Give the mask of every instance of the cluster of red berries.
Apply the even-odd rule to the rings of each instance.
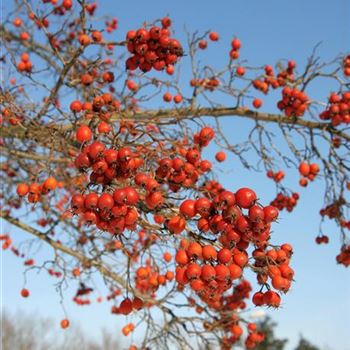
[[[109,71],[107,66],[112,62],[108,59],[106,59],[103,64],[100,65],[100,67],[89,68],[86,61],[82,61],[84,62],[79,62],[82,70],[77,70],[72,77],[77,80],[75,81],[80,83],[85,86],[90,86],[96,82],[99,88],[106,84],[111,84],[115,79],[113,72]],[[107,87],[111,93],[115,92],[115,88],[112,86]],[[113,105],[106,94],[107,99],[106,104]],[[102,98],[100,96],[96,96],[96,98]],[[91,102],[86,102],[89,103]]]
[[[178,289],[183,290],[187,286],[198,295],[202,302],[219,313],[223,328],[226,334],[225,340],[233,345],[241,336],[243,331],[236,320],[227,321],[222,314],[226,310],[244,309],[246,305],[242,298],[248,296],[251,289],[250,284],[244,280],[244,286],[240,284],[234,287],[234,292],[229,295],[225,292],[231,289],[235,280],[241,278],[243,271],[249,260],[247,249],[252,241],[256,248],[253,254],[255,261],[254,271],[258,273],[258,282],[269,289],[268,277],[270,277],[273,288],[282,292],[288,292],[294,272],[288,265],[292,254],[292,247],[288,244],[282,245],[280,249],[267,249],[267,243],[270,237],[270,225],[278,216],[278,210],[272,206],[262,207],[257,204],[257,196],[253,190],[246,188],[241,188],[235,193],[225,190],[212,181],[205,184],[204,188],[208,189],[207,197],[203,197],[196,200],[188,199],[182,202],[179,208],[180,213],[177,217],[178,222],[182,222],[182,229],[193,219],[198,216],[197,225],[198,229],[207,235],[210,233],[217,237],[217,241],[221,244],[221,249],[212,244],[203,245],[196,241],[182,240],[176,254],[175,260],[177,264],[176,271],[176,280],[178,284]],[[257,305],[280,306],[281,296],[276,292],[269,290],[265,293],[257,292],[253,300]],[[260,335],[252,335],[247,342],[251,348],[264,338]],[[257,301],[261,293],[263,297]]]
[[[207,48],[208,42],[207,44],[207,40],[203,39],[201,39],[198,43],[198,47],[203,50]],[[209,39],[212,41],[217,41],[219,40],[219,36],[217,32],[210,32],[209,35]]]
[[[72,298],[73,302],[80,306],[84,306],[92,304],[90,303],[92,302],[88,299],[84,299],[76,296]]]
[[[128,315],[134,311],[132,310],[139,310],[143,308],[144,304],[144,303],[140,298],[136,297],[132,300],[131,299],[127,297],[122,300],[118,307],[114,306],[112,308],[112,313],[115,314],[119,314]]]
[[[288,117],[299,117],[303,116],[308,106],[309,100],[308,96],[303,92],[295,88],[293,89],[287,86],[282,89],[282,99],[277,103],[277,107]]]
[[[302,177],[299,181],[300,186],[305,187],[308,185],[309,180],[314,181],[320,170],[318,164],[314,163],[308,164],[310,163],[305,162],[301,162],[298,168],[299,172]]]
[[[238,38],[234,38],[231,42],[231,50],[229,54],[232,60],[240,58],[239,57],[239,51],[241,47],[241,42]]]
[[[177,104],[182,102],[183,98],[181,94],[178,94],[174,96],[171,95],[171,93],[167,92],[163,95],[163,98],[164,102],[171,102],[172,100]]]
[[[106,231],[113,235],[122,233],[126,229],[133,231],[135,228],[139,215],[138,211],[135,207],[139,200],[139,194],[134,188],[130,187],[116,189],[113,193],[113,195],[106,192],[102,193],[100,196],[96,193],[92,192],[86,195],[76,194],[72,196],[71,204],[72,210],[74,214],[79,214],[84,223],[90,225],[96,225],[97,228],[101,230]]]
[[[350,230],[350,221],[347,221],[343,219],[341,219],[340,222],[340,226],[349,230]]]
[[[105,22],[106,28],[107,33],[110,33],[116,30],[117,30],[118,26],[118,22],[117,18],[114,18],[112,19],[108,21],[108,20]]]
[[[19,183],[17,186],[17,195],[21,197],[27,196],[28,194],[28,201],[31,203],[35,203],[41,200],[41,195],[46,195],[57,188],[59,185],[61,188],[62,184],[57,183],[57,180],[53,177],[48,177],[42,184],[32,183],[29,185],[25,183]]]
[[[325,235],[320,235],[315,238],[315,242],[318,244],[323,244],[321,243],[328,244],[329,242],[329,237]]]
[[[130,333],[134,331],[135,327],[136,326],[132,323],[129,323],[122,328],[122,332],[124,336],[128,336]]]
[[[294,80],[294,70],[296,67],[296,62],[292,60],[289,60],[287,64],[287,68],[279,72],[277,76],[277,81],[279,86],[284,86],[288,83],[286,82],[293,82]]]
[[[350,245],[343,245],[343,246],[340,253],[337,255],[336,259],[339,264],[343,264],[346,267],[350,266]]]
[[[258,270],[257,279],[258,283],[264,286],[267,286],[268,278],[272,279],[271,280],[272,287],[277,290],[286,293],[290,288],[294,273],[293,269],[289,265],[290,260],[293,253],[293,249],[291,245],[285,242],[280,248],[272,249],[265,251],[261,249],[255,249],[252,254],[255,260],[254,267]],[[255,297],[258,298],[260,294],[256,294]]]
[[[84,284],[81,284],[72,300],[78,305],[80,306],[89,305],[91,304],[91,301],[86,297],[89,296],[93,291],[93,289],[85,286]],[[86,298],[81,298],[84,297]]]
[[[294,208],[297,204],[299,198],[299,194],[297,193],[292,193],[291,196],[286,195],[280,192],[281,193],[278,193],[276,197],[270,204],[274,206],[280,210],[284,210],[285,208],[288,212],[292,212]]]
[[[329,103],[326,110],[320,113],[320,120],[331,120],[331,124],[334,126],[337,126],[343,123],[348,125],[350,122],[350,90],[341,94],[333,93],[329,96]]]
[[[2,249],[7,251],[8,247],[15,255],[19,257],[24,258],[25,256],[22,252],[22,255],[19,250],[13,245],[13,242],[9,234],[1,234],[0,237],[0,241],[3,241],[2,245]],[[31,266],[34,264],[34,260],[33,259],[29,259],[25,261],[24,260],[24,265],[27,266]]]
[[[342,214],[341,209],[342,206],[346,203],[344,199],[342,197],[335,201],[336,202],[331,203],[324,208],[320,210],[320,214],[323,218],[323,216],[328,216],[329,219],[336,219],[340,218]]]
[[[33,70],[32,69],[33,66],[29,56],[27,53],[23,53],[21,56],[21,59],[17,65],[17,68],[19,72],[25,72],[29,73]]]
[[[257,327],[255,323],[250,323],[247,325],[248,335],[245,341],[245,347],[248,349],[254,349],[257,345],[265,340],[265,333],[257,331]]]
[[[107,295],[106,300],[108,301],[113,300],[118,296],[122,294],[121,290],[119,288],[115,287],[110,289],[110,294]],[[114,311],[114,307],[115,307],[114,305],[113,309]],[[112,311],[112,313],[116,313],[114,312]]]
[[[348,56],[344,57],[343,62],[343,71],[345,76],[349,77],[350,75],[350,55],[346,55]]]
[[[73,101],[70,105],[70,110],[74,113],[85,112],[84,118],[88,120],[94,116],[98,116],[104,122],[108,121],[111,116],[111,112],[117,112],[120,108],[120,102],[112,97],[112,95],[108,93],[103,94],[103,95],[95,97],[92,102],[85,102],[83,103],[78,100]],[[87,125],[82,125],[77,131],[76,137],[79,142],[89,141],[92,135],[91,130],[89,131]],[[84,138],[84,134],[86,136],[87,133],[90,137],[89,139]]]
[[[285,175],[284,171],[280,170],[276,172],[271,171],[273,170],[268,170],[267,173],[267,177],[274,180],[277,184],[278,183],[284,179]]]
[[[242,338],[243,332],[243,328],[237,315],[238,314],[227,314],[227,310],[246,309],[246,303],[244,299],[248,299],[252,289],[250,284],[247,280],[243,280],[233,288],[233,293],[224,297],[224,308],[220,314],[220,318],[219,320],[225,333],[221,341],[221,349],[226,350],[230,350],[234,344]],[[257,327],[255,323],[248,323],[246,328],[247,328],[248,333],[244,343],[247,349],[254,349],[258,344],[264,340],[265,336],[262,332],[257,331]],[[208,330],[210,330],[211,325],[208,323],[203,326]]]
[[[131,70],[135,70],[138,68],[144,72],[149,72],[152,68],[158,71],[162,71],[165,67],[168,73],[172,74],[174,70],[173,66],[183,54],[182,46],[178,40],[170,37],[170,30],[171,22],[170,18],[166,17],[161,20],[162,27],[153,26],[148,30],[145,28],[141,28],[137,30],[129,30],[126,36],[128,51],[133,55],[126,60],[126,69]]]
[[[164,286],[168,282],[174,280],[174,274],[172,271],[168,271],[164,274],[160,274],[158,270],[151,266],[150,261],[147,261],[145,266],[141,266],[136,270],[135,281],[135,285],[138,290],[143,294],[147,295],[155,296],[155,292],[158,290],[159,286]]]
[[[216,196],[224,190],[223,186],[218,182],[215,180],[207,180],[209,181],[205,181],[203,185],[200,187],[200,191],[206,193],[207,197],[212,199],[216,197]]]
[[[177,251],[175,260],[178,265],[176,269],[176,281],[182,286],[189,284],[190,288],[199,295],[201,299],[214,309],[220,309],[222,301],[222,294],[231,288],[233,280],[240,278],[242,274],[242,269],[246,264],[248,260],[247,254],[236,249],[232,250],[223,248],[218,251],[211,245],[207,245],[203,246],[195,241],[191,242],[187,240],[181,240],[179,251]]]
[[[271,307],[277,308],[279,307],[281,302],[281,298],[279,294],[271,290],[267,290],[266,292],[258,292],[253,295],[253,303],[257,306],[263,306],[265,305]]]
[[[210,77],[212,78],[195,79],[191,79],[190,84],[191,87],[200,87],[205,89],[206,90],[213,91],[220,85],[220,81],[216,78],[214,77]]]
[[[57,15],[63,15],[73,7],[73,1],[71,0],[62,0],[62,4],[57,6],[58,2],[58,0],[43,0],[43,3],[47,3],[48,4],[50,3],[55,6],[53,13]],[[85,9],[86,12],[91,16],[93,16],[97,8],[97,3],[95,2],[91,2],[93,3],[86,4]]]
[[[11,111],[7,108],[4,108],[2,111],[2,116],[0,116],[0,125],[2,125],[3,121],[8,121],[10,125],[17,125],[21,122],[22,122],[24,118],[16,113]],[[10,174],[13,174],[11,170],[9,173],[11,177],[15,176]],[[7,171],[2,168],[1,170],[5,171]],[[6,164],[4,163],[1,165],[3,166]]]
[[[50,268],[46,271],[48,271],[49,275],[53,277],[60,278],[62,276],[62,272],[53,270],[54,269]]]
[[[1,234],[0,237],[0,241],[3,241],[2,245],[2,249],[4,250],[8,249],[11,245],[12,244],[12,240],[8,234]]]
[[[265,79],[256,79],[252,81],[253,87],[267,95],[270,85],[274,89],[286,85],[287,81],[292,82],[294,78],[293,72],[296,65],[294,61],[288,61],[288,67],[284,70],[278,73],[277,77],[275,76],[272,65],[267,65],[264,67],[265,73]],[[241,71],[239,75],[243,75],[245,73]]]
[[[133,152],[130,147],[124,147],[117,150],[112,148],[106,149],[105,144],[101,142],[95,141],[89,145],[85,145],[82,150],[77,156],[75,160],[75,164],[78,169],[86,171],[91,167],[90,182],[97,184],[109,184],[113,179],[124,180],[128,178],[131,174],[135,174],[138,168],[143,164],[143,160],[137,152]],[[81,140],[82,138],[80,132],[82,131],[82,127],[80,127],[77,134],[77,138]],[[84,139],[91,138],[91,135],[85,135]]]
[[[176,261],[179,265],[176,271],[176,281],[182,285],[188,284],[210,307],[221,308],[221,295],[232,285],[232,281],[241,276],[242,270],[248,261],[248,255],[246,251],[251,241],[260,249],[266,249],[270,234],[270,224],[278,218],[278,210],[273,206],[262,207],[256,204],[257,198],[255,192],[247,188],[241,188],[235,193],[223,190],[211,200],[205,197],[195,200],[187,199],[179,206],[180,214],[176,217],[178,222],[182,222],[176,228],[180,227],[177,233],[184,229],[187,221],[199,215],[197,226],[200,231],[208,234],[210,232],[215,235],[219,235],[219,241],[224,247],[218,251],[211,245],[203,246],[196,242],[189,242],[185,239],[181,243],[181,249],[177,252]],[[249,211],[246,216],[242,211],[246,209]]]
[[[186,148],[182,147],[177,149],[178,156],[173,158],[163,158],[158,161],[158,166],[156,170],[156,180],[160,183],[167,183],[172,191],[176,192],[183,187],[187,188],[190,187],[196,183],[201,175],[211,170],[212,166],[210,161],[201,159],[202,148],[207,146],[213,138],[215,134],[212,128],[208,127],[203,127],[194,137],[194,142],[195,146]]]
[[[197,224],[198,229],[203,232],[210,232],[214,234],[222,233],[220,239],[223,244],[230,246],[236,242],[240,248],[245,249],[251,241],[257,244],[262,244],[268,239],[270,224],[278,218],[278,210],[272,206],[262,207],[256,204],[257,200],[255,192],[248,188],[241,188],[235,193],[229,191],[223,190],[212,200],[208,198],[210,194],[206,197],[202,197],[196,200],[187,199],[179,207],[180,213],[168,221],[168,229],[174,233],[181,233],[185,228],[186,224],[186,220],[192,219],[199,214],[200,217]],[[244,215],[243,209],[249,209],[248,215]]]

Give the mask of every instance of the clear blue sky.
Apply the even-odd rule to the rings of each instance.
[[[210,1],[123,1],[101,0],[97,15],[108,13],[119,18],[119,28],[114,35],[117,40],[123,39],[127,29],[137,28],[143,21],[150,21],[168,14],[173,19],[177,37],[183,40],[183,29],[204,31],[211,29],[219,33],[221,42],[213,44],[202,55],[204,61],[218,68],[227,61],[227,48],[233,35],[239,37],[244,45],[240,54],[252,64],[261,65],[266,63],[273,64],[280,58],[295,59],[300,65],[304,64],[314,45],[322,41],[318,54],[326,61],[343,52],[350,52],[350,1],[302,0],[286,1],[282,0]],[[275,225],[274,242],[291,242],[295,248],[292,265],[296,272],[296,281],[290,293],[283,298],[283,308],[271,313],[278,324],[278,335],[290,339],[287,349],[293,349],[300,333],[319,346],[328,346],[335,350],[349,350],[350,300],[350,270],[335,264],[335,258],[340,246],[338,230],[332,224],[325,226],[330,237],[330,244],[326,246],[316,246],[314,240],[319,224],[318,211],[323,202],[322,180],[314,183],[306,190],[302,190],[300,204],[291,215],[283,213],[279,225]],[[46,274],[32,273],[28,286],[33,294],[27,301],[18,296],[23,284],[21,262],[10,253],[1,251],[2,273],[2,304],[11,310],[20,309],[27,311],[34,311],[58,320],[62,318],[62,311],[59,305],[59,297]],[[69,299],[73,291],[69,291],[65,303],[70,319],[81,324],[91,334],[97,335],[100,328],[105,327],[119,334],[123,319],[110,315],[108,303],[85,308],[76,306]],[[263,203],[271,199],[275,192],[273,185],[262,175],[248,174],[240,169],[240,164],[230,156],[228,161],[222,166],[221,180],[228,189],[235,189],[242,186],[250,186],[256,189]],[[226,126],[231,138],[238,137],[242,123],[235,124],[225,121]],[[325,86],[320,86],[314,93],[324,98],[327,92]],[[24,237],[24,233],[12,229],[14,238],[19,241]],[[276,101],[266,99],[264,109],[274,106]],[[296,177],[290,176],[289,182],[295,189]],[[3,222],[2,233],[9,227]],[[214,160],[212,153],[208,158]]]

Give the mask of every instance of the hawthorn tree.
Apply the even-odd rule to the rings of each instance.
[[[325,188],[324,205],[320,208],[321,224],[316,243],[328,243],[328,237],[322,233],[322,224],[328,217],[338,225],[342,242],[336,262],[347,267],[350,263],[350,248],[346,235],[350,225],[347,217],[349,181],[350,57],[343,53],[330,62],[320,62],[315,49],[304,67],[299,67],[292,59],[258,67],[251,66],[240,57],[242,42],[235,36],[227,46],[227,64],[219,70],[200,62],[197,54],[220,39],[217,32],[187,34],[187,42],[178,41],[169,16],[138,27],[118,29],[118,19],[96,17],[97,3],[83,0],[15,0],[1,24],[3,81],[1,91],[2,219],[25,232],[35,240],[24,241],[20,249],[12,244],[10,233],[2,233],[3,249],[10,249],[25,260],[26,272],[35,269],[45,270],[58,281],[59,289],[66,283],[76,284],[77,292],[73,301],[79,305],[89,305],[94,291],[92,285],[96,276],[101,276],[110,292],[106,297],[114,314],[129,315],[121,332],[126,336],[139,328],[143,336],[140,344],[131,345],[129,349],[166,348],[174,344],[180,348],[208,348],[219,345],[223,349],[228,349],[241,339],[247,348],[253,348],[264,340],[264,335],[254,323],[248,323],[241,314],[250,298],[256,306],[279,307],[282,295],[290,289],[295,271],[289,266],[293,251],[291,244],[273,241],[271,233],[281,210],[292,212],[299,199],[297,189],[289,189],[283,183],[286,169],[298,169],[299,185],[305,187],[316,178],[321,178]],[[252,171],[263,171],[276,185],[276,197],[260,199],[256,189],[246,188],[242,178],[241,188],[224,188],[211,162],[206,159],[208,144],[218,149],[215,158],[218,163],[225,161],[227,154],[232,154],[240,165]],[[223,121],[229,118],[233,124],[242,118],[249,129],[245,142],[236,143],[224,132]],[[327,100],[319,101],[308,95],[308,88],[320,80],[334,86]],[[31,257],[36,241],[51,247],[52,259],[41,264]],[[262,112],[264,95],[279,95],[275,102],[279,113]],[[248,269],[254,272],[260,287],[256,291],[245,277]],[[191,79],[184,79],[180,73],[183,66],[190,70]],[[30,297],[30,289],[24,285],[20,295]],[[69,327],[68,315],[61,322],[62,329]]]

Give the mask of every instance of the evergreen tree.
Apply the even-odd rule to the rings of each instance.
[[[299,342],[295,350],[321,350],[318,347],[312,344],[301,335],[299,341]]]

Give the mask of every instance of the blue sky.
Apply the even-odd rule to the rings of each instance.
[[[145,21],[150,21],[168,14],[173,19],[176,36],[183,40],[183,29],[204,31],[211,29],[220,33],[219,43],[209,43],[209,48],[201,53],[201,59],[217,68],[227,63],[227,49],[233,36],[239,37],[243,45],[241,56],[253,65],[273,64],[279,59],[294,59],[302,66],[315,44],[322,42],[318,52],[322,60],[329,60],[341,53],[350,52],[350,2],[346,0],[329,1],[323,0],[303,0],[285,1],[281,0],[213,1],[126,1],[101,0],[97,16],[107,13],[118,18],[120,27],[114,34],[116,40],[123,39],[127,30],[138,27]],[[277,335],[290,339],[288,350],[293,348],[300,333],[319,346],[327,346],[335,350],[350,350],[348,327],[350,323],[350,270],[336,265],[335,258],[340,246],[338,230],[333,224],[325,225],[325,232],[330,236],[330,245],[318,246],[313,242],[320,222],[318,212],[323,202],[322,180],[317,180],[306,190],[301,190],[302,197],[299,205],[291,215],[282,214],[279,225],[274,226],[274,242],[291,242],[295,249],[292,265],[296,272],[296,281],[290,293],[283,298],[283,308],[270,312],[279,325]],[[1,252],[2,272],[2,304],[10,310],[20,309],[35,312],[60,320],[63,315],[59,302],[60,298],[46,274],[31,273],[28,285],[33,295],[27,300],[20,298],[19,293],[23,283],[21,262],[9,252]],[[120,325],[124,323],[124,319],[109,315],[109,304],[94,305],[86,308],[75,306],[67,297],[64,304],[72,321],[78,323],[91,334],[97,336],[100,328],[105,327],[119,334]],[[273,184],[262,174],[257,176],[242,170],[237,160],[230,156],[221,168],[220,178],[226,188],[233,190],[243,186],[250,186],[256,189],[263,203],[271,199],[275,192]],[[225,127],[232,138],[239,136],[244,124],[225,121]],[[328,94],[327,86],[320,85],[312,91],[323,98]],[[266,99],[263,109],[274,108],[276,100]],[[17,230],[11,230],[16,241],[23,239],[24,233]],[[296,188],[297,177],[289,175],[286,181]],[[9,227],[3,222],[1,231],[5,232]],[[215,155],[207,153],[208,159],[213,160]]]

